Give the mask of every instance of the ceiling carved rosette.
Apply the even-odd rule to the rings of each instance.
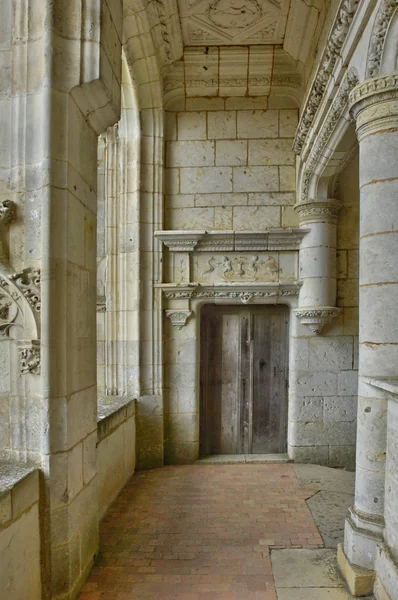
[[[282,44],[286,27],[289,5],[289,0],[179,0],[180,17],[185,45],[190,46],[205,45],[209,46],[214,45],[275,44]]]

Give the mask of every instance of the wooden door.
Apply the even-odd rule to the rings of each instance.
[[[226,307],[210,305],[202,309],[201,322],[200,425],[200,455],[223,454],[277,453],[286,451],[288,351],[288,308],[283,306],[243,307]]]

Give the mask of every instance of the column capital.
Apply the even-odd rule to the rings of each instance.
[[[358,85],[352,90],[349,96],[350,112],[352,116],[356,121],[356,128],[359,141],[371,134],[398,127],[398,72],[396,72],[385,76],[369,79]]]
[[[337,223],[338,215],[342,205],[341,200],[331,199],[325,200],[311,200],[295,204],[294,208],[298,214],[299,224],[320,223],[324,222]]]

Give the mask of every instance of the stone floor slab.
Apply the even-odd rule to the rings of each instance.
[[[345,519],[348,513],[348,508],[354,504],[354,495],[321,490],[306,501],[325,544],[326,548],[337,548],[338,544],[343,542],[344,536],[344,527]]]
[[[308,549],[293,550],[287,549],[285,550],[273,551],[271,555],[272,569],[277,589],[284,588],[308,588],[319,587],[330,588],[343,587],[344,584],[338,572],[337,568],[336,551],[329,549],[307,550]]]
[[[355,473],[353,472],[310,464],[295,464],[294,469],[300,483],[303,487],[311,489],[322,490],[336,492],[342,492],[342,490],[346,493],[354,494],[355,480]]]

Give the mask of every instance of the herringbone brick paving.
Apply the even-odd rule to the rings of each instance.
[[[101,525],[99,558],[80,596],[80,600],[206,600],[276,600],[269,553],[271,548],[318,548],[324,545],[305,501],[315,492],[301,488],[291,465],[240,464],[236,465],[207,465],[171,466],[134,475],[110,509]]]

